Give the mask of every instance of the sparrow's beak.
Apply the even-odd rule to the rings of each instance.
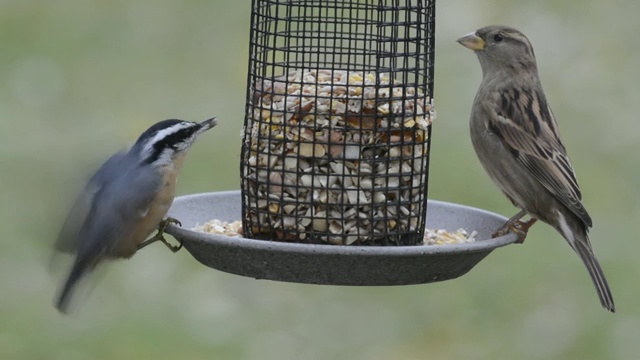
[[[486,46],[486,42],[481,38],[474,32],[466,35],[462,37],[457,40],[460,44],[474,51],[479,51],[483,50]]]
[[[216,117],[215,117],[203,121],[199,123],[201,127],[197,131],[197,133],[201,133],[208,130],[217,125],[217,122]]]

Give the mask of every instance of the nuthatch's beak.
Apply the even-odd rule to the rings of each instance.
[[[208,130],[212,128],[217,125],[217,122],[216,117],[214,117],[203,121],[198,124],[202,127],[199,128],[197,132],[198,134]]]
[[[474,32],[466,35],[458,39],[457,42],[466,47],[474,51],[479,51],[484,50],[486,46],[486,42],[481,38]]]

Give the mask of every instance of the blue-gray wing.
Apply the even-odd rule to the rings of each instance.
[[[140,167],[135,164],[127,164],[124,158],[125,163],[120,163],[122,172],[118,174],[103,174],[109,176],[109,182],[104,184],[95,194],[89,210],[82,223],[75,241],[77,248],[76,258],[69,274],[58,296],[56,307],[62,311],[66,311],[70,297],[76,284],[85,274],[89,272],[106,256],[115,250],[120,240],[130,233],[137,222],[148,210],[151,203],[158,191],[161,180],[156,174],[154,169],[149,167]]]
[[[54,246],[54,250],[67,253],[74,253],[78,250],[79,240],[78,234],[91,208],[92,203],[96,195],[105,185],[113,181],[125,168],[126,151],[121,151],[110,157],[98,170],[91,178],[74,203],[59,233]]]
[[[153,168],[135,166],[105,186],[96,194],[95,199],[79,233],[78,257],[99,257],[112,251],[124,234],[130,233],[137,223],[147,212],[159,189],[161,179]]]

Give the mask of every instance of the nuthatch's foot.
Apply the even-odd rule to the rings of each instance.
[[[529,228],[536,223],[537,219],[533,218],[528,221],[521,221],[520,219],[528,213],[526,211],[522,210],[507,221],[502,227],[492,234],[492,238],[500,237],[506,235],[511,232],[517,235],[516,243],[522,244],[526,238]]]
[[[177,219],[168,217],[160,222],[157,234],[153,237],[145,241],[138,246],[138,250],[139,250],[148,245],[157,241],[161,241],[165,246],[175,253],[181,249],[183,244],[181,240],[179,246],[175,246],[169,243],[164,237],[164,233],[167,226],[171,223],[181,226],[181,222]]]

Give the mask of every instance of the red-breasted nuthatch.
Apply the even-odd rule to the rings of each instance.
[[[180,223],[174,219],[163,220],[173,202],[177,177],[187,152],[199,134],[217,125],[216,119],[212,118],[199,123],[177,120],[165,120],[157,123],[146,130],[129,150],[116,153],[103,164],[90,180],[72,208],[61,230],[55,245],[57,251],[75,254],[75,259],[68,276],[58,295],[55,305],[60,312],[66,312],[74,287],[81,278],[94,269],[99,262],[107,258],[130,258],[139,249],[155,241],[161,241],[175,252],[180,247],[174,247],[163,238],[162,233],[168,222]],[[148,240],[146,239],[154,230],[159,228],[158,235]]]

